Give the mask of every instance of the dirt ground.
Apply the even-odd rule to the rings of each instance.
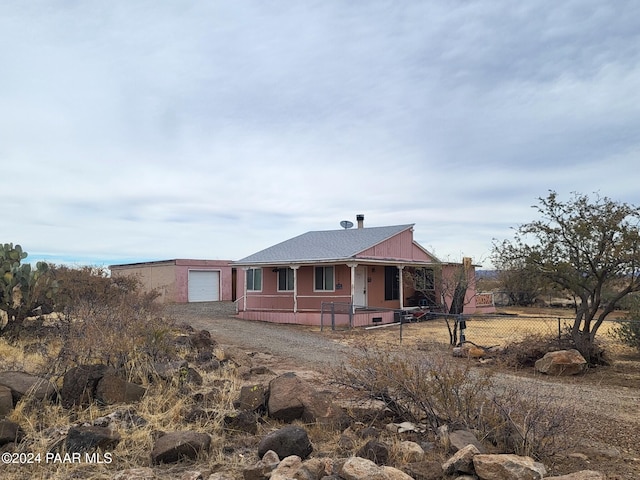
[[[535,372],[533,368],[514,369],[497,361],[484,364],[477,362],[477,368],[493,368],[499,382],[525,384],[550,398],[559,398],[576,407],[574,438],[567,440],[573,444],[566,454],[557,458],[553,470],[566,472],[590,469],[604,472],[609,480],[640,479],[640,353],[619,343],[612,334],[617,325],[614,321],[604,322],[598,333],[599,340],[609,354],[611,365],[590,368],[583,374],[572,377],[551,377]],[[467,321],[466,338],[484,346],[505,346],[530,334],[542,334],[556,336],[571,320],[568,310],[523,309],[503,311],[504,316],[477,318]],[[386,343],[408,349],[441,348],[449,342],[449,334],[444,318],[429,321],[369,330],[344,332],[340,341],[350,346],[366,338],[366,342]]]
[[[628,480],[640,478],[640,354],[618,344],[608,333],[614,326],[613,322],[602,326],[599,336],[611,353],[612,365],[590,369],[582,375],[571,377],[551,377],[536,373],[532,368],[517,369],[498,364],[477,364],[477,368],[493,368],[501,383],[522,383],[551,398],[559,398],[576,408],[574,438],[568,440],[573,446],[563,455],[554,460],[553,473],[583,470],[597,470],[605,473],[608,480]],[[340,364],[354,345],[362,341],[381,343],[416,351],[432,346],[447,355],[448,333],[445,320],[434,320],[367,330],[363,329],[320,332],[319,328],[251,322],[230,318],[214,318],[200,315],[181,318],[196,328],[207,328],[220,343],[233,344],[255,352],[277,372],[294,371],[307,378],[322,382],[331,366]],[[530,311],[505,312],[504,318],[478,318],[467,322],[467,338],[481,345],[503,345],[533,332],[557,333],[571,313],[567,311]]]

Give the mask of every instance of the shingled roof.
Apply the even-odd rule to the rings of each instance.
[[[413,228],[413,224],[392,226],[308,232],[265,249],[235,262],[236,265],[248,265],[341,261],[353,258],[358,254],[408,229]]]

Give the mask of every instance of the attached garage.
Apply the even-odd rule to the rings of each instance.
[[[132,275],[137,277],[146,291],[156,290],[159,294],[159,302],[168,303],[235,301],[234,269],[231,265],[231,261],[223,260],[210,260],[176,259],[170,260],[114,265],[109,267],[112,275]]]
[[[189,270],[188,275],[188,302],[197,302],[220,301],[220,271],[196,270]]]

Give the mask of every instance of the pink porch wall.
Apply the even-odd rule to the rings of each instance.
[[[371,305],[379,307],[396,309],[400,307],[400,300],[385,300],[385,265],[367,265],[367,295],[368,305]],[[398,268],[394,266],[393,268]]]
[[[350,302],[351,271],[346,265],[335,265],[335,286],[342,285],[342,288],[337,288],[331,292],[320,292],[314,291],[314,266],[303,266],[298,269],[297,274],[298,287],[297,292],[298,311],[320,310],[322,302]],[[262,272],[262,292],[247,291],[247,310],[254,310],[258,309],[267,311],[288,310],[293,310],[293,291],[278,292],[278,274],[272,271],[274,267],[263,267]],[[239,299],[244,293],[246,272],[240,269],[237,274],[237,290]],[[244,306],[244,301],[240,298],[238,305],[241,311]]]
[[[264,321],[272,323],[279,323],[321,326],[321,314],[318,312],[297,312],[297,313],[281,311],[276,312],[260,311],[246,311],[244,312],[239,312],[238,317],[243,319],[252,320]],[[368,312],[364,314],[356,314],[353,318],[353,327],[360,327],[391,323],[395,321],[393,312]],[[335,322],[336,327],[341,328],[345,328],[348,326],[349,318],[347,314],[336,315]],[[324,329],[331,328],[331,318],[329,314],[324,314]],[[373,323],[373,318],[382,318],[382,322],[378,323]]]

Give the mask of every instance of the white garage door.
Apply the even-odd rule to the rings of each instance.
[[[220,301],[220,297],[219,293],[220,289],[220,271],[206,271],[190,270],[188,277],[188,302]]]

